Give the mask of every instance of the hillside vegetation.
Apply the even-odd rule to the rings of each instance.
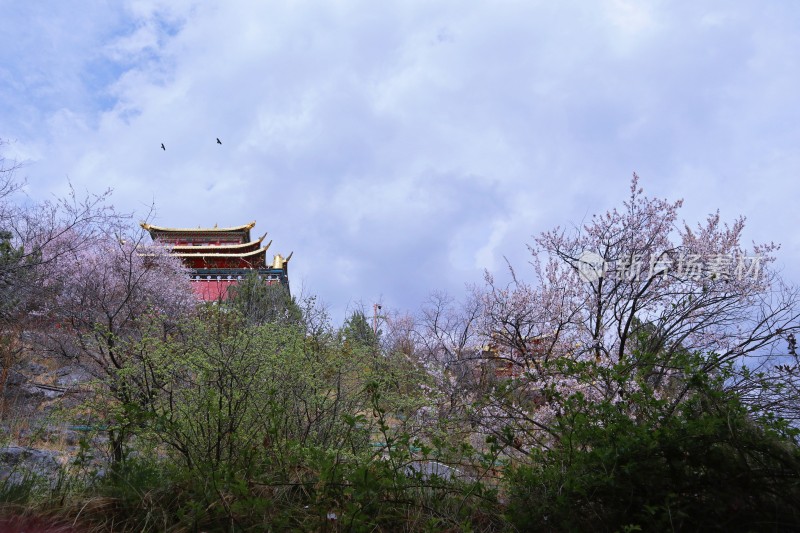
[[[3,439],[0,450],[0,515],[65,524],[77,531],[605,531],[670,530],[786,531],[800,528],[800,449],[798,445],[798,293],[772,268],[776,245],[742,246],[743,218],[726,225],[715,214],[695,227],[678,223],[679,203],[645,197],[635,176],[626,202],[573,230],[556,229],[537,236],[531,246],[531,267],[510,270],[507,284],[490,276],[458,298],[436,292],[414,312],[389,311],[372,317],[357,309],[343,324],[333,324],[315,298],[298,299],[252,275],[224,301],[200,304],[194,300],[184,266],[166,250],[149,246],[129,219],[114,212],[107,194],[39,204],[19,200],[15,168],[4,161],[0,175],[0,346]]]

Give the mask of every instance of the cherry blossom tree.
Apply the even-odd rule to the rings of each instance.
[[[48,327],[48,314],[53,306],[52,280],[56,273],[55,266],[59,258],[77,254],[93,246],[102,233],[122,227],[126,218],[118,215],[108,203],[109,191],[96,195],[88,194],[81,196],[71,187],[67,197],[41,201],[33,200],[25,195],[25,181],[17,176],[20,166],[17,162],[5,160],[0,153],[0,347],[0,391],[11,367],[19,363],[25,352],[20,337],[23,332]]]
[[[681,201],[672,202],[645,197],[634,174],[629,197],[622,209],[595,216],[581,229],[569,232],[558,228],[540,235],[531,248],[540,288],[532,306],[546,310],[545,316],[556,322],[541,324],[540,335],[552,335],[551,345],[560,356],[587,357],[612,365],[628,357],[635,366],[637,352],[658,353],[660,363],[647,369],[649,382],[659,384],[676,371],[670,363],[677,354],[688,352],[703,354],[707,373],[727,363],[757,365],[760,358],[775,355],[784,343],[784,338],[799,328],[798,291],[784,282],[772,267],[779,246],[773,243],[743,245],[744,217],[737,218],[731,225],[722,223],[718,211],[695,227],[677,223]],[[602,391],[606,396],[620,393],[613,387]]]
[[[434,292],[422,307],[417,321],[416,338],[417,356],[427,371],[433,378],[441,396],[439,410],[441,419],[465,419],[469,417],[464,410],[467,398],[479,394],[481,389],[481,379],[484,375],[480,357],[484,341],[478,326],[482,310],[480,301],[470,297],[460,303],[446,293]]]
[[[788,290],[771,267],[778,246],[772,243],[757,245],[748,250],[741,245],[745,218],[739,218],[731,225],[721,223],[718,211],[694,229],[687,224],[677,225],[677,214],[682,201],[672,202],[645,197],[634,175],[629,199],[622,209],[596,216],[580,230],[568,232],[558,228],[540,235],[531,249],[537,268],[542,254],[550,258],[543,286],[565,297],[554,303],[567,302],[569,319],[557,325],[575,335],[595,358],[615,360],[625,354],[642,323],[653,325],[651,349],[670,353],[677,349],[708,353],[711,366],[757,352],[777,339],[776,330],[786,331],[796,325],[795,292]],[[554,302],[544,302],[546,308],[552,307]],[[565,282],[574,286],[565,290]]]
[[[386,311],[380,318],[382,322],[381,328],[384,330],[381,339],[382,348],[385,353],[390,353],[402,354],[406,357],[413,357],[417,351],[416,321],[413,315],[407,312],[402,313],[395,311]]]
[[[146,364],[146,360],[140,357],[135,348],[142,336],[158,330],[162,336],[168,335],[179,321],[193,312],[196,302],[190,287],[188,272],[179,260],[162,247],[144,245],[145,234],[141,231],[130,236],[107,232],[97,239],[91,248],[76,249],[52,259],[52,275],[48,281],[48,288],[54,296],[48,315],[55,325],[47,332],[47,344],[52,351],[78,361],[96,377],[110,394],[110,398],[124,409],[143,407],[151,400],[150,395],[157,387],[158,372]],[[123,446],[131,421],[112,414],[111,440],[115,462],[123,459]]]
[[[8,162],[0,156],[0,239],[3,243],[4,259],[0,263],[0,287],[8,302],[13,300],[14,304],[0,307],[0,319],[7,324],[24,325],[32,319],[37,321],[52,296],[44,292],[50,285],[46,281],[56,275],[55,264],[61,257],[73,256],[91,248],[108,233],[122,234],[131,217],[118,214],[109,203],[111,191],[107,190],[100,194],[81,195],[70,186],[67,196],[40,201],[26,197],[24,189],[25,181],[15,175],[21,166],[15,162]]]
[[[647,197],[634,174],[628,199],[618,208],[593,217],[581,227],[552,229],[537,236],[530,246],[533,279],[525,282],[521,271],[510,267],[511,283],[503,285],[487,274],[485,287],[476,291],[474,302],[461,311],[478,319],[463,321],[454,329],[437,306],[423,312],[424,358],[458,360],[458,353],[471,353],[501,366],[496,375],[504,378],[472,405],[483,431],[524,452],[532,446],[547,446],[557,440],[550,423],[561,411],[563,400],[579,393],[590,400],[615,402],[635,416],[636,408],[626,399],[645,387],[677,404],[690,393],[691,380],[684,379],[682,362],[687,354],[701,354],[701,371],[710,375],[729,365],[739,369],[740,380],[729,380],[728,385],[748,392],[753,410],[775,409],[776,391],[798,389],[787,343],[800,329],[798,291],[783,281],[773,267],[776,243],[743,245],[744,217],[725,225],[717,211],[696,227],[678,221],[681,203]],[[782,415],[796,417],[797,401],[781,403]],[[451,383],[466,384],[464,372],[447,371]]]

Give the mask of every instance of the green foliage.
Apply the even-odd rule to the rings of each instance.
[[[764,425],[754,420],[738,396],[725,388],[726,370],[711,376],[703,370],[703,358],[684,354],[681,384],[686,394],[659,395],[639,376],[640,386],[623,401],[610,400],[590,401],[580,393],[566,398],[554,428],[558,438],[549,449],[533,450],[530,463],[510,468],[506,479],[509,489],[508,517],[520,530],[571,530],[697,530],[718,529],[744,531],[796,529],[800,524],[800,451],[783,425]],[[629,365],[623,363],[608,370],[604,377],[621,381],[630,380]],[[586,366],[572,369],[585,380],[591,371]]]
[[[21,289],[25,287],[25,279],[30,273],[28,269],[34,260],[34,256],[26,257],[24,248],[14,246],[11,232],[0,230],[0,320],[7,321],[10,315],[19,313],[25,305],[21,298],[23,293]]]
[[[46,482],[42,477],[29,470],[25,470],[21,468],[15,468],[9,472],[3,472],[3,476],[0,479],[0,511],[5,506],[12,504],[21,505],[26,504],[33,500],[43,491],[43,487],[46,487]]]
[[[15,248],[12,243],[12,235],[9,231],[0,230],[0,271],[5,272],[9,270],[19,263],[24,256],[24,249],[20,248]]]
[[[170,444],[191,467],[201,465],[215,471],[221,468],[240,469],[251,463],[250,450],[264,447],[273,448],[267,441],[292,441],[304,446],[309,444],[327,446],[340,444],[346,429],[341,420],[341,414],[357,411],[366,404],[357,387],[362,366],[360,361],[344,358],[332,338],[308,338],[300,327],[270,323],[259,326],[243,327],[244,320],[229,311],[211,308],[201,318],[185,326],[182,335],[165,343],[156,342],[150,356],[157,359],[152,366],[170,374],[163,376],[165,387],[152,406],[154,416],[158,423],[158,436]]]
[[[377,348],[378,344],[378,334],[369,323],[363,311],[354,311],[342,327],[341,332],[346,342],[354,346],[359,346],[371,348]]]
[[[255,325],[233,307],[209,306],[196,318],[182,323],[168,336],[156,328],[137,341],[130,341],[120,348],[137,356],[127,358],[131,363],[115,374],[117,387],[124,383],[132,400],[111,410],[115,423],[108,428],[123,428],[131,434],[123,462],[116,464],[102,484],[101,494],[115,501],[116,521],[133,530],[162,530],[171,527],[210,530],[314,530],[337,529],[358,531],[461,528],[475,516],[494,524],[496,497],[479,482],[418,473],[410,466],[461,458],[417,422],[414,414],[428,405],[406,360],[379,355],[376,346],[350,340],[327,326],[273,322]]]
[[[269,323],[298,324],[302,319],[302,311],[295,300],[291,296],[287,287],[280,284],[268,284],[256,273],[251,273],[238,283],[229,289],[229,298],[226,303],[241,314],[250,325],[261,325]]]

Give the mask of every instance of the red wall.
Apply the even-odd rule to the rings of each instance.
[[[227,292],[229,287],[239,282],[236,279],[204,280],[192,280],[191,285],[196,296],[203,301],[209,301],[226,300],[228,296]],[[279,280],[265,280],[266,284],[270,285],[279,283]]]
[[[255,258],[253,263],[242,258],[235,257],[229,258],[222,257],[216,258],[212,256],[206,256],[204,257],[183,257],[184,263],[189,267],[194,269],[215,268],[245,268],[264,267],[264,261],[263,257],[259,257]]]
[[[227,293],[228,287],[237,283],[237,280],[231,280],[224,279],[220,280],[208,280],[192,281],[191,284],[196,295],[201,299],[205,301],[214,301],[227,299]]]

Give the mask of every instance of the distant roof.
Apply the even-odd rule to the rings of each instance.
[[[259,249],[251,251],[238,253],[214,253],[213,249],[218,247],[196,247],[194,253],[179,252],[171,254],[177,257],[212,257],[216,258],[237,257],[245,258],[259,255],[265,253],[271,243],[271,240],[268,245]]]
[[[188,252],[194,254],[201,253],[207,253],[222,254],[227,251],[234,252],[241,250],[253,249],[258,248],[260,244],[267,234],[266,233],[256,240],[244,242],[236,244],[225,244],[209,246],[185,245],[176,245],[171,247],[172,253]],[[272,241],[265,246],[268,248]]]
[[[156,236],[162,237],[184,235],[213,235],[221,237],[222,235],[237,236],[242,242],[246,242],[250,241],[250,231],[256,224],[255,220],[247,224],[225,228],[220,228],[216,227],[210,228],[203,228],[199,227],[193,228],[167,228],[142,222],[141,226],[149,232],[152,239],[156,241]]]
[[[198,226],[197,228],[175,228],[163,227],[152,225],[142,222],[141,227],[150,232],[179,233],[226,233],[248,231],[255,226],[256,222],[253,221],[247,224],[239,226],[223,228],[216,227],[208,228],[202,228]]]

